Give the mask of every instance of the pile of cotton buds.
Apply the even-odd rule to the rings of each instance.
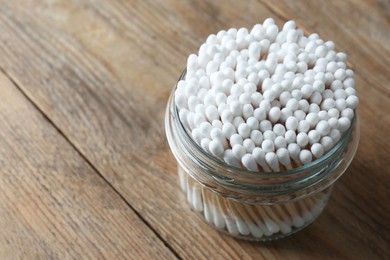
[[[195,141],[205,151],[223,160],[230,165],[245,168],[252,171],[277,171],[288,170],[311,162],[321,157],[334,146],[349,127],[354,116],[354,111],[358,104],[352,70],[346,68],[346,53],[334,51],[334,42],[321,40],[317,34],[305,35],[301,29],[297,29],[294,21],[286,21],[281,31],[270,17],[261,24],[256,24],[250,32],[245,28],[224,30],[209,36],[205,43],[201,45],[198,54],[191,54],[188,58],[185,79],[178,82],[175,94],[175,103],[179,111],[179,119]]]

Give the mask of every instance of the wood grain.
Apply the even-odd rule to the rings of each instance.
[[[253,1],[119,1],[29,1],[2,1],[0,7],[0,66],[6,73],[48,118],[145,220],[180,257],[187,258],[256,258],[275,259],[279,258],[300,259],[327,258],[379,258],[389,255],[390,231],[390,205],[384,202],[390,195],[390,174],[388,166],[390,117],[378,111],[390,111],[389,93],[388,48],[390,42],[387,31],[389,20],[382,8],[371,2],[348,0],[349,5],[333,1],[326,1],[327,7],[304,0],[295,5],[288,1],[267,2]],[[362,137],[359,150],[350,168],[335,188],[333,199],[321,217],[306,230],[284,240],[263,244],[235,240],[212,230],[194,213],[189,209],[178,187],[175,162],[166,143],[163,122],[164,111],[168,95],[185,64],[186,57],[193,52],[210,33],[232,27],[249,27],[271,16],[280,25],[287,19],[295,19],[308,30],[335,41],[339,50],[346,51],[357,74],[356,79],[361,100],[360,109]],[[370,9],[361,28],[352,28],[362,15],[353,15],[350,22],[340,14],[347,14],[351,6],[361,14]],[[366,30],[375,35],[364,34]]]
[[[121,198],[88,164],[42,115],[30,103],[2,73],[0,73],[0,189],[0,259],[91,259],[146,258],[157,257],[175,259],[174,255],[163,243]]]

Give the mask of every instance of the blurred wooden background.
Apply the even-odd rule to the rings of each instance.
[[[180,1],[72,0],[66,1],[46,0],[28,1],[0,1],[0,259],[66,259],[70,258],[111,259],[209,259],[385,259],[390,257],[390,147],[390,29],[390,4],[389,0],[273,1]],[[209,34],[232,27],[251,27],[268,17],[273,17],[279,26],[291,18],[308,32],[317,32],[322,39],[335,41],[337,49],[349,53],[348,60],[355,71],[358,93],[360,97],[361,139],[356,157],[344,176],[338,181],[329,205],[317,221],[303,231],[283,240],[267,243],[254,243],[236,240],[215,231],[188,207],[177,183],[175,161],[167,145],[163,124],[166,102],[171,90],[184,67],[189,54],[196,51]]]

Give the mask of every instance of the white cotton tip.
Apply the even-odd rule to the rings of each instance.
[[[286,132],[286,128],[281,124],[275,124],[273,128],[273,132],[277,135],[275,136],[284,136]]]
[[[203,122],[199,125],[199,129],[201,133],[204,137],[210,137],[210,133],[213,128],[209,122]]]
[[[269,101],[270,102],[274,100],[276,96],[276,94],[274,90],[273,89],[270,89],[266,90],[263,94],[263,98]]]
[[[219,92],[221,93],[217,93],[215,97],[217,106],[218,106],[223,103],[226,103],[227,97],[225,93]]]
[[[232,124],[228,122],[227,122],[222,125],[222,131],[223,135],[226,139],[230,140],[230,139],[232,135],[237,133],[236,130],[236,129],[233,124]]]
[[[194,184],[196,185],[193,185],[192,198],[193,206],[195,211],[200,212],[204,211],[203,210],[203,203],[201,195],[201,188],[198,184]]]
[[[250,234],[250,230],[249,228],[246,224],[244,220],[237,216],[236,219],[235,217],[237,227],[241,235],[242,235],[246,236]]]
[[[320,106],[319,108],[318,104],[312,103],[309,105],[309,113],[313,112],[316,113],[320,112]]]
[[[302,217],[305,222],[306,223],[311,222],[313,219],[313,215],[310,211],[306,210],[308,211],[305,210],[302,215]]]
[[[302,86],[301,91],[303,98],[308,99],[312,96],[313,92],[314,91],[312,86],[308,84],[306,84]]]
[[[257,163],[262,167],[264,171],[268,172],[272,171],[271,170],[268,165],[265,159],[265,156],[266,152],[260,148],[258,147],[256,147],[252,152],[252,154]]]
[[[349,118],[345,117],[342,117],[338,119],[339,125],[339,130],[342,132],[344,132],[349,129],[349,128],[351,124],[351,120]]]
[[[243,106],[247,105],[251,106],[251,104],[247,104],[251,102],[251,93],[247,93],[243,92],[245,93],[241,93],[239,97],[239,101]]]
[[[222,210],[214,203],[215,204],[211,205],[210,206],[213,212],[213,221],[215,226],[219,229],[224,229],[226,224],[225,221]]]
[[[268,25],[270,26],[266,27],[266,36],[268,40],[272,42],[273,41],[274,41],[278,33],[278,31],[279,31],[277,26],[275,25]]]
[[[338,119],[333,117],[331,117],[328,119],[328,123],[331,129],[336,128],[336,130],[339,126],[338,125]]]
[[[277,107],[272,107],[269,112],[269,119],[272,123],[276,123],[279,120],[281,113],[280,109]]]
[[[329,119],[329,115],[327,111],[323,110],[322,110],[318,112],[318,115],[319,121],[325,120],[325,121]]]
[[[201,104],[196,105],[195,109],[195,113],[203,115],[205,115],[205,109],[206,109],[205,105],[200,103]]]
[[[249,139],[245,139],[243,142],[243,146],[246,151],[246,152],[251,153],[255,147],[255,144],[252,139],[248,138]]]
[[[310,102],[318,105],[320,104],[323,98],[322,97],[321,93],[320,93],[316,91],[314,92],[313,93],[310,98]]]
[[[304,223],[304,219],[301,216],[297,215],[293,217],[292,220],[294,227],[298,228],[303,226],[305,222]]]
[[[306,117],[306,113],[301,110],[296,110],[295,112],[294,110],[294,114],[293,116],[299,121],[301,121],[305,119]]]
[[[187,122],[191,130],[197,127],[197,126],[194,122],[195,113],[193,112],[189,112],[187,116]]]
[[[347,106],[347,103],[345,99],[339,98],[341,99],[337,99],[336,102],[336,107],[340,112],[344,110]]]
[[[286,107],[287,108],[291,110],[291,111],[295,111],[298,110],[299,106],[298,100],[294,99],[296,98],[292,98],[287,102]]]
[[[207,121],[204,115],[200,113],[195,113],[194,117],[193,118],[194,125],[197,127],[200,127],[201,123]]]
[[[218,108],[218,114],[219,114],[221,118],[221,122],[222,120],[222,115],[224,111],[229,111],[230,113],[230,108],[228,104],[224,103],[222,103],[218,106],[217,110]],[[225,121],[227,121],[231,120],[232,115],[231,113],[231,117],[229,119],[225,118]],[[204,110],[200,113],[205,114],[205,107],[204,105]]]
[[[254,108],[258,108],[260,104],[263,99],[263,98],[262,94],[258,92],[254,92],[253,94],[252,92],[251,99],[251,103]]]
[[[249,125],[245,123],[241,123],[238,127],[237,131],[242,137],[244,139],[249,137],[251,132],[251,129]]]
[[[289,144],[287,148],[291,158],[295,161],[298,162],[300,162],[300,160],[299,156],[301,151],[301,147],[296,143],[293,143]]]
[[[302,92],[298,89],[294,89],[293,91],[292,89],[291,95],[293,99],[297,100],[297,108],[296,106],[295,110],[299,109],[300,105],[299,107],[299,101],[302,100],[303,96]],[[293,102],[292,104],[288,105],[286,103],[286,106],[290,106],[292,105],[294,106]]]
[[[280,163],[280,164],[284,165],[287,169],[288,170],[292,169],[290,157],[288,150],[285,148],[279,148],[276,153],[277,156]]]
[[[281,115],[279,121],[283,123],[285,123],[288,117],[292,116],[293,114],[293,113],[290,109],[286,108],[283,108],[281,111]]]
[[[306,120],[301,120],[298,125],[298,128],[297,129],[299,133],[307,133],[309,131],[310,127],[309,121],[308,123]]]
[[[240,101],[233,101],[230,105],[230,111],[232,112],[233,116],[241,116],[242,114],[242,105],[238,102]]]
[[[205,219],[208,223],[213,224],[214,220],[214,219],[211,208],[210,209],[210,204],[206,203],[206,201],[203,202],[205,203],[203,204],[204,208],[203,212],[204,214]],[[204,197],[204,201],[205,199]]]
[[[215,127],[210,131],[210,135],[211,139],[216,140],[225,148],[227,148],[227,142],[225,137],[220,128],[218,128]]]
[[[315,130],[311,130],[310,132],[309,130],[308,136],[309,140],[309,144],[311,144],[311,145],[315,143],[318,143],[320,140],[321,139],[321,135],[319,131]]]
[[[263,140],[263,134],[258,130],[252,130],[250,136],[251,140],[253,141],[256,146],[260,146]]]
[[[201,141],[200,146],[201,144],[202,149],[208,153],[210,153],[209,146],[209,145],[211,141],[211,139],[207,138],[203,138]]]
[[[237,160],[241,161],[243,156],[246,154],[245,148],[241,145],[240,144],[236,144],[232,147],[232,151]]]
[[[325,137],[322,137],[320,142],[324,149],[324,152],[326,152],[330,150],[333,146],[333,142],[332,138],[328,136],[323,136]]]
[[[271,122],[267,120],[262,120],[264,121],[260,121],[259,127],[260,129],[263,133],[268,130],[272,130],[272,124]]]
[[[330,108],[332,109],[328,110],[328,114],[330,118],[333,118],[338,119],[340,115],[340,111],[339,113],[338,109],[334,108]],[[353,112],[352,109],[351,111]]]
[[[220,141],[213,139],[215,140],[211,140],[209,144],[209,149],[210,153],[217,157],[222,158],[224,150],[224,148]]]
[[[206,116],[210,123],[211,122],[214,120],[215,120],[219,119],[219,115],[218,110],[216,106],[207,106],[206,110],[205,113],[206,111]]]
[[[256,108],[254,111],[254,115],[253,116],[260,122],[261,122],[266,119],[266,112],[265,110],[260,108]]]
[[[271,108],[271,104],[269,100],[264,100],[266,99],[262,100],[259,106],[259,108],[265,110],[266,114],[267,113],[269,112]]]
[[[250,231],[251,234],[256,238],[261,238],[263,235],[263,233],[259,227],[255,224],[251,222],[247,222],[247,226],[249,227]]]
[[[274,171],[280,171],[280,167],[277,155],[273,152],[267,152],[265,156],[265,159],[267,163],[272,169]]]
[[[330,131],[330,127],[328,121],[324,120],[320,120],[322,121],[319,121],[316,127],[316,129],[322,136],[326,136],[329,132]]]
[[[337,80],[343,81],[346,77],[346,73],[345,69],[339,68],[341,69],[337,69],[334,73],[334,78]]]
[[[199,146],[201,143],[201,141],[204,136],[202,134],[199,128],[194,128],[191,133],[193,139]]]
[[[235,219],[233,217],[227,216],[225,214],[224,218],[226,223],[226,227],[229,233],[233,236],[237,236],[239,235],[239,231],[237,226],[236,223]]]
[[[336,129],[332,129],[329,134],[329,137],[332,138],[333,144],[335,144],[340,140],[341,136],[340,130]]]
[[[223,160],[228,164],[232,166],[239,167],[237,168],[241,167],[241,163],[240,162],[235,156],[232,150],[230,149],[228,149],[224,151]]]
[[[244,119],[248,119],[249,117],[253,116],[254,110],[251,104],[247,104],[243,105],[242,113],[244,118]]]
[[[350,95],[346,100],[347,106],[352,109],[355,109],[357,106],[359,102],[359,101],[358,97],[354,95]]]
[[[189,110],[193,112],[195,111],[195,107],[199,104],[200,104],[200,101],[198,97],[196,96],[189,96],[187,105],[188,105]]]
[[[323,100],[321,104],[321,107],[322,109],[327,111],[335,107],[336,105],[335,100],[332,98],[328,98],[324,100]]]
[[[296,140],[297,138],[297,144],[302,148],[306,147],[309,143],[309,138],[307,134],[303,132],[302,132],[298,134]]]
[[[179,118],[182,123],[184,127],[185,128],[189,128],[189,126],[187,120],[188,115],[189,111],[186,109],[181,109],[179,112]]]
[[[350,108],[346,108],[341,112],[341,116],[344,117],[349,118],[347,119],[352,120],[354,116],[354,111]]]
[[[305,165],[311,163],[312,161],[312,153],[308,150],[304,149],[300,151],[299,157],[300,161]]]
[[[274,143],[275,149],[284,148],[288,147],[287,146],[287,143],[284,137],[282,136],[277,136],[274,141]]]
[[[245,168],[249,170],[250,171],[258,171],[258,169],[256,161],[253,155],[251,154],[246,154],[242,157],[241,161]]]
[[[264,140],[262,143],[261,148],[266,152],[273,152],[275,150],[274,143],[273,141],[269,140]]]
[[[250,58],[253,58],[258,60],[260,57],[261,46],[259,42],[252,42],[249,46],[248,53]]]
[[[310,127],[315,127],[319,120],[318,115],[318,114],[314,112],[310,112],[312,113],[308,113],[305,120],[309,123]]]
[[[241,135],[237,134],[233,134],[230,138],[230,144],[232,147],[237,144],[242,145],[243,141],[243,139]]]
[[[272,130],[268,130],[264,132],[263,135],[263,139],[265,140],[269,140],[274,141],[276,137],[276,135]]]
[[[247,124],[252,130],[256,130],[259,129],[259,121],[254,117],[249,117],[247,120]]]
[[[344,89],[338,89],[334,92],[334,96],[336,100],[339,99],[346,99],[347,97],[347,95]]]
[[[306,113],[308,113],[310,105],[308,101],[304,99],[298,101],[299,105],[299,109]]]
[[[183,93],[175,93],[175,102],[176,106],[180,109],[183,109],[188,108],[187,104],[188,104],[187,98],[185,94]]]
[[[294,130],[290,130],[286,131],[286,132],[284,136],[285,139],[287,144],[294,143],[296,142],[296,134]]]
[[[287,129],[289,130],[293,130],[293,131],[297,130],[298,126],[298,121],[295,117],[291,116],[287,118],[285,124]]]
[[[313,155],[316,159],[318,159],[323,156],[324,152],[324,147],[319,143],[314,143],[311,147],[311,151]]]
[[[245,123],[244,119],[242,117],[238,116],[236,116],[233,120],[233,124],[236,128],[237,130],[238,128],[241,124]]]

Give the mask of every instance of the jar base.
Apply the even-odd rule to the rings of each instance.
[[[204,187],[197,182],[186,172],[179,166],[178,172],[181,189],[186,193],[187,200],[195,212],[199,213],[204,220],[213,228],[230,236],[240,239],[251,241],[268,241],[280,239],[293,234],[303,229],[313,222],[321,213],[327,204],[331,191],[331,187],[317,193],[304,198],[288,202],[268,205],[245,203],[226,198]]]

